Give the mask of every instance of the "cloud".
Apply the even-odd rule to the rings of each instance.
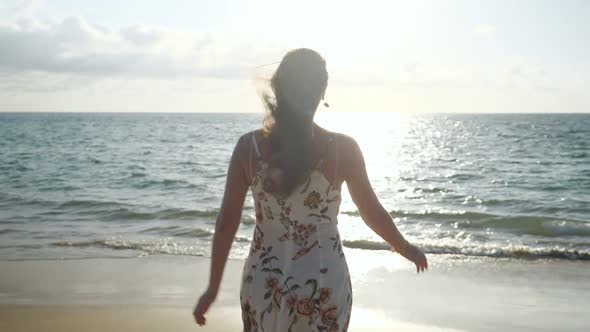
[[[235,30],[227,33],[172,30],[155,26],[133,25],[117,28],[110,28],[92,23],[80,17],[69,17],[64,19],[48,21],[22,19],[0,25],[0,111],[27,110],[69,110],[128,111],[257,110],[261,106],[252,85],[243,80],[267,70],[269,74],[276,66],[268,66],[254,70],[256,66],[278,62],[286,49],[277,42],[288,42],[288,37],[272,43],[265,40],[262,33],[246,29],[256,36]],[[530,100],[527,110],[558,110],[571,100],[575,102],[571,109],[587,109],[589,103],[584,84],[590,70],[589,66],[548,64],[532,59],[501,59],[494,63],[446,62],[442,59],[423,57],[420,52],[403,55],[385,53],[378,57],[374,51],[345,52],[335,47],[327,58],[330,74],[329,101],[341,110],[366,108],[385,109],[411,109],[429,111],[459,111],[472,110],[473,105],[485,105],[487,111],[502,110],[523,110],[522,103]],[[475,36],[488,37],[495,35],[497,29],[490,25],[480,25],[471,31]],[[349,61],[337,61],[349,56]]]
[[[13,24],[0,26],[0,45],[3,45],[3,51],[0,55],[0,70],[7,72],[40,72],[98,77],[122,76],[156,78],[201,77],[233,79],[243,77],[248,69],[273,52],[273,48],[256,48],[243,41],[215,36],[207,33],[188,33],[146,26],[132,26],[114,30],[92,24],[79,17],[69,17],[61,21],[46,23],[28,19],[22,19]]]
[[[492,25],[486,24],[481,24],[476,26],[473,30],[473,34],[479,37],[486,38],[490,38],[495,36],[496,32],[496,27]]]
[[[4,0],[2,4],[0,4],[0,13],[11,15],[18,14],[37,8],[41,7],[45,2],[45,0],[14,0],[12,1],[8,0]]]

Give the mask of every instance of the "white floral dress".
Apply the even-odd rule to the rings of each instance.
[[[263,190],[261,177],[267,166],[262,158],[253,133],[252,142],[256,156],[256,172],[251,185],[256,214],[256,224],[249,255],[245,261],[240,294],[244,331],[288,332],[317,331],[347,331],[352,305],[352,292],[348,267],[342,249],[342,245],[337,226],[337,217],[341,200],[340,191],[330,183],[321,170],[322,158],[307,176],[306,180],[287,197],[282,199]],[[336,144],[336,138],[333,134],[330,138],[330,144]]]

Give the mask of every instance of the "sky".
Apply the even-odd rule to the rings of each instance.
[[[475,113],[528,112],[590,112],[590,94],[585,91],[590,75],[590,1],[498,0],[366,1],[290,1],[102,0],[88,1],[66,0],[0,0],[0,112],[264,112],[258,94],[284,53],[293,48],[304,47],[315,49],[326,59],[330,79],[325,98],[333,111],[377,111],[410,113],[455,112]]]

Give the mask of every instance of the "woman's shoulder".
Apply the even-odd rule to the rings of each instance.
[[[256,141],[260,141],[266,138],[265,132],[263,128],[257,128],[259,129],[254,129],[247,132],[242,135],[242,136],[244,139],[248,139],[250,140],[255,139]]]
[[[353,167],[357,167],[361,164],[364,163],[363,159],[363,155],[360,146],[355,138],[347,134],[336,132],[329,132],[336,141],[336,146],[338,163],[341,169],[344,174],[349,173],[347,168]]]
[[[265,137],[263,128],[257,128],[259,129],[254,129],[247,132],[243,134],[241,140],[243,140],[247,146],[257,145],[259,147],[264,144]]]
[[[252,141],[253,137],[257,139],[258,141],[263,135],[263,129],[259,128],[260,129],[254,129],[246,132],[241,135],[238,139],[238,144],[246,144]]]
[[[238,139],[236,144],[235,149],[241,156],[248,157],[251,149],[256,145],[261,145],[264,138],[263,129],[255,129],[246,132],[241,135]]]
[[[327,131],[326,129],[326,133],[337,142],[338,146],[338,150],[341,151],[345,152],[351,148],[358,146],[358,144],[355,139],[351,136],[347,134],[342,133],[333,131]]]
[[[231,159],[235,163],[239,164],[246,174],[252,174],[252,169],[251,161],[253,158],[254,150],[254,146],[252,141],[255,136],[260,130],[251,130],[240,135],[235,144]],[[252,181],[249,178],[248,181]]]

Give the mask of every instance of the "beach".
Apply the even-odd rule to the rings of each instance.
[[[259,114],[56,114],[0,114],[0,331],[136,331],[241,331],[239,288],[243,262],[249,252],[256,223],[252,195],[248,193],[217,303],[210,309],[207,326],[200,328],[193,321],[192,310],[207,281],[215,223],[218,215],[231,151],[241,134],[260,127]],[[371,183],[381,202],[407,239],[422,249],[428,257],[430,270],[417,276],[414,267],[395,253],[365,225],[344,184],[337,224],[351,274],[353,293],[352,331],[588,331],[590,301],[590,181],[588,143],[590,117],[586,115],[405,115],[366,113],[351,114],[331,113],[317,119],[325,128],[354,136],[363,150]],[[371,119],[370,131],[356,124]]]
[[[518,261],[493,258],[474,259],[458,256],[430,255],[430,271],[417,275],[410,265],[394,253],[387,252],[377,253],[369,257],[360,250],[346,249],[352,277],[354,297],[350,331],[584,331],[590,323],[587,311],[590,294],[590,270],[587,262],[571,261],[525,260]],[[207,283],[209,259],[201,257],[166,255],[157,255],[139,258],[106,258],[47,260],[5,260],[0,262],[0,331],[136,331],[240,331],[239,284],[243,260],[229,260],[219,296],[207,317],[208,325],[199,328],[192,319],[192,307]]]

